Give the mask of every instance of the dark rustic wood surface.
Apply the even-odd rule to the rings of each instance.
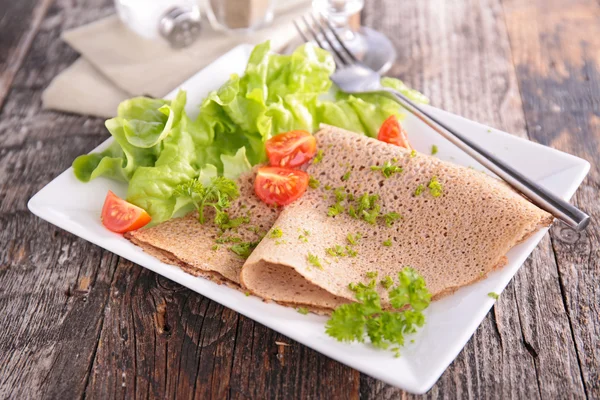
[[[54,76],[77,59],[77,54],[59,39],[62,31],[113,13],[112,0],[0,0],[0,321],[0,398],[302,398],[417,398],[331,360],[216,303],[36,218],[26,208],[27,199],[71,164],[72,158],[91,149],[108,136],[100,119],[41,110],[40,94]],[[368,0],[362,22],[388,33],[398,50],[399,58],[391,72],[430,96],[434,105],[515,134],[589,159],[593,168],[572,201],[596,219],[585,233],[578,233],[556,222],[459,355],[428,394],[428,398],[600,398],[600,224],[600,175],[596,166],[600,160],[600,3],[596,0]]]

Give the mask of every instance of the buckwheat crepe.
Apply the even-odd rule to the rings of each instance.
[[[274,225],[284,233],[278,244],[270,238],[263,239],[244,265],[241,275],[242,285],[257,296],[289,304],[304,305],[329,309],[354,299],[354,294],[348,287],[349,283],[366,282],[366,272],[377,272],[379,279],[388,276],[394,278],[403,267],[412,266],[423,276],[434,300],[481,279],[507,262],[505,255],[511,248],[539,228],[552,223],[552,216],[536,207],[504,183],[481,172],[444,162],[434,157],[420,154],[370,138],[331,127],[325,127],[316,134],[318,148],[324,151],[322,161],[308,167],[307,172],[321,183],[318,189],[309,191],[299,200],[284,208]],[[325,187],[340,188],[357,198],[365,193],[380,195],[381,214],[396,212],[403,216],[390,227],[381,222],[371,225],[344,212],[330,218],[328,208],[336,202],[332,191]],[[326,249],[349,245],[347,235],[359,233],[362,238],[352,247],[357,253],[355,257],[329,255]],[[388,179],[378,170],[372,170],[371,166],[382,166],[388,161],[403,168],[402,172],[394,173]],[[442,186],[442,195],[435,198],[427,186],[434,176]],[[322,268],[317,267],[307,259],[309,255],[318,257]],[[387,303],[387,292],[379,285],[383,303]],[[309,232],[308,240],[299,240],[299,235],[305,230]],[[419,185],[423,185],[421,194],[415,195]]]
[[[348,283],[365,282],[366,272],[377,272],[378,278],[393,277],[405,266],[412,266],[423,276],[434,300],[483,278],[491,271],[504,265],[508,250],[538,229],[551,223],[553,217],[535,206],[502,182],[477,171],[448,163],[424,154],[413,154],[405,149],[336,128],[326,126],[315,134],[319,149],[323,150],[322,161],[308,165],[307,172],[321,183],[317,189],[310,189],[298,200],[281,211],[263,204],[255,195],[253,189],[254,173],[241,177],[239,183],[241,196],[228,210],[232,217],[248,214],[250,222],[231,235],[246,241],[259,241],[270,228],[279,228],[283,234],[279,239],[266,235],[245,262],[224,244],[214,247],[220,231],[211,223],[199,224],[194,213],[153,227],[130,233],[128,238],[165,262],[179,266],[187,272],[248,291],[260,297],[286,305],[306,307],[315,312],[327,313],[340,304],[353,301],[355,295],[348,287]],[[327,209],[335,203],[334,188],[340,188],[357,198],[365,193],[379,195],[380,214],[395,212],[403,216],[389,227],[381,221],[373,225],[342,212],[330,218]],[[403,171],[384,177],[381,171],[370,168],[387,162],[403,167]],[[331,256],[327,250],[337,245],[351,247],[357,255]],[[434,197],[427,186],[434,176],[442,186],[442,196]],[[353,246],[348,241],[348,234],[362,236]],[[321,265],[321,269],[309,261],[309,255],[316,257]],[[381,289],[382,302],[387,303],[387,294]],[[419,185],[423,185],[422,194],[414,194]]]
[[[258,242],[274,223],[281,210],[268,206],[255,196],[253,186],[255,171],[252,172],[242,176],[237,181],[240,193],[240,198],[234,200],[227,211],[231,218],[248,216],[249,222],[240,226],[235,232],[228,232],[222,235],[220,229],[213,223],[214,213],[208,209],[205,215],[206,224],[199,224],[197,212],[193,212],[182,218],[175,218],[150,228],[130,232],[124,236],[143,249],[148,253],[168,264],[176,265],[192,275],[205,277],[214,281],[219,284],[223,283],[235,288],[240,288],[239,281],[240,272],[245,260],[228,248],[234,243],[216,243],[220,241],[235,237],[244,242]]]

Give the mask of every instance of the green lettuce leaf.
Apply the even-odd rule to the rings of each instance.
[[[202,103],[197,119],[190,119],[185,112],[186,93],[181,90],[173,100],[138,97],[124,101],[119,105],[116,117],[106,121],[106,127],[115,140],[107,149],[99,153],[80,156],[73,162],[74,176],[85,182],[100,176],[129,183],[127,200],[147,210],[156,223],[172,218],[175,213],[189,210],[189,203],[174,195],[175,187],[181,183],[198,176],[202,182],[220,174],[232,180],[266,159],[264,142],[276,134],[297,129],[316,131],[322,122],[374,137],[383,121],[391,115],[402,116],[401,108],[389,98],[375,94],[361,95],[348,95],[335,90],[331,101],[332,82],[329,77],[335,69],[334,60],[328,52],[309,44],[298,47],[292,54],[282,55],[271,53],[269,41],[254,47],[243,75],[234,75],[217,90],[210,93]],[[395,79],[385,77],[381,83],[399,90],[415,101],[426,102],[427,98]]]

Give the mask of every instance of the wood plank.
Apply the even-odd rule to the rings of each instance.
[[[368,3],[364,21],[387,33],[395,43],[400,58],[391,72],[431,97],[433,105],[523,137],[527,136],[525,119],[513,64],[509,39],[504,22],[504,12],[500,0],[446,2],[434,0],[414,2],[390,2],[381,0]],[[579,368],[557,276],[557,269],[550,241],[546,237],[501,296],[499,301],[461,353],[426,397],[435,398],[482,398],[489,397],[512,398],[548,398],[549,393],[567,393],[574,398],[585,396],[579,375]],[[364,376],[361,380],[361,398],[394,398],[408,394]]]
[[[36,32],[29,30],[31,45],[23,41],[12,43],[19,48],[1,54],[11,63],[3,73],[3,85],[12,80],[12,86],[0,112],[0,233],[0,312],[3,328],[0,333],[0,398],[78,398],[83,394],[103,323],[103,312],[116,266],[117,257],[42,221],[27,211],[26,204],[30,197],[67,167],[75,156],[93,147],[106,136],[101,120],[40,111],[41,90],[59,70],[65,67],[78,56],[58,39],[61,31],[94,17],[90,11],[72,2],[62,2],[48,9]],[[29,15],[2,14],[2,24],[8,23],[4,18],[13,18],[9,25],[3,25],[0,35],[4,41],[7,27],[17,23],[28,24],[31,18],[41,18],[45,13],[39,8]],[[88,2],[90,9],[101,9],[112,1]],[[3,10],[18,6],[25,7],[28,2],[12,2],[3,5]],[[28,49],[30,53],[15,65],[15,55]],[[15,75],[16,65],[20,63],[21,67]],[[51,2],[41,1],[44,8]]]
[[[555,224],[551,231],[551,240],[556,259],[563,303],[567,310],[576,352],[574,356],[580,367],[581,378],[588,398],[600,398],[600,346],[598,341],[600,336],[600,240],[600,205],[598,201],[600,171],[596,168],[600,158],[600,28],[600,2],[581,0],[569,2],[567,7],[563,1],[533,1],[525,3],[511,0],[504,0],[507,23],[527,123],[531,137],[543,143],[589,160],[592,165],[589,175],[575,196],[573,201],[592,216],[593,221],[587,231],[579,233],[563,225]],[[531,335],[539,334],[533,326],[554,328],[531,320]],[[558,343],[557,351],[562,352],[563,346]]]
[[[16,73],[19,69],[27,53],[45,15],[53,0],[22,0],[20,1],[7,1],[2,4],[2,14],[0,17],[0,50],[0,111]]]

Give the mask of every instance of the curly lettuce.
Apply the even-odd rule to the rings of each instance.
[[[196,178],[203,180],[220,175],[233,179],[266,159],[264,142],[279,133],[297,129],[316,131],[321,122],[374,137],[383,121],[392,114],[401,117],[401,110],[398,104],[386,97],[374,94],[364,95],[349,95],[334,91],[333,100],[324,100],[331,91],[332,83],[329,77],[335,69],[335,63],[329,53],[315,46],[302,45],[289,55],[272,54],[269,41],[256,46],[251,54],[244,75],[234,75],[217,90],[210,93],[202,103],[198,117],[194,121],[185,113],[186,93],[181,90],[173,100],[138,97],[124,101],[118,108],[116,117],[106,121],[106,126],[115,141],[103,152],[79,156],[73,163],[74,175],[84,183],[101,176],[128,183],[127,201],[146,209],[156,224],[169,219],[177,212],[186,210],[189,205],[175,194],[176,187],[183,182]],[[426,98],[396,79],[384,78],[381,83],[400,90],[415,101],[425,102]]]

